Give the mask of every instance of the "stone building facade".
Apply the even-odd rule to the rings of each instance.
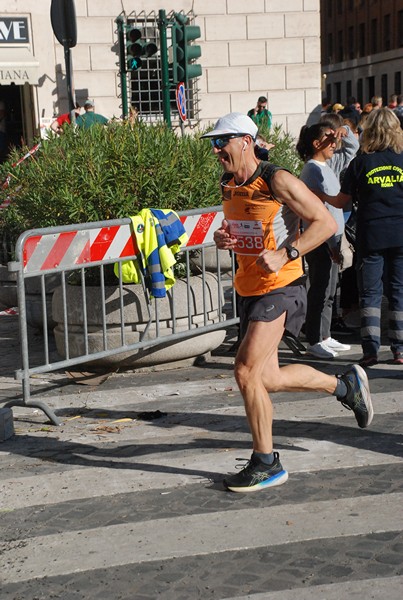
[[[201,124],[205,124],[230,111],[245,112],[256,104],[257,96],[267,95],[274,122],[283,125],[284,129],[296,135],[312,110],[321,100],[320,37],[320,0],[289,0],[285,3],[274,0],[172,0],[164,9],[188,12],[193,9],[196,24],[201,28],[202,57],[198,61],[203,67],[203,75],[198,81]],[[28,140],[37,132],[40,124],[68,109],[63,48],[54,37],[49,17],[51,0],[0,0],[0,100],[4,98],[7,104],[20,102],[20,108],[8,106],[21,121],[21,134]],[[95,100],[96,110],[108,117],[121,117],[121,111],[116,24],[115,18],[122,13],[159,11],[162,0],[75,0],[78,36],[77,45],[71,50],[74,76],[74,86],[77,99],[82,100],[88,97]],[[28,39],[24,45],[6,39],[10,19],[27,18]],[[19,68],[25,70],[28,78],[25,82],[13,81],[10,74]]]
[[[341,0],[337,3],[321,0],[321,9],[322,71],[325,84],[326,95],[334,102],[340,102],[344,104],[349,96],[354,96],[363,105],[371,100],[374,95],[383,97],[384,105],[388,103],[391,94],[402,94],[403,55],[403,0]]]

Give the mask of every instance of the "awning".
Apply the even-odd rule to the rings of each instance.
[[[24,47],[20,48],[15,47],[11,48],[10,47],[4,48],[0,47],[0,84],[7,85],[13,83],[17,85],[22,85],[26,82],[33,85],[38,85],[38,77],[39,63],[31,53],[28,48]]]

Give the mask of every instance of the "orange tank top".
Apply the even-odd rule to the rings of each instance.
[[[294,241],[299,237],[299,217],[285,204],[275,198],[271,190],[270,183],[273,174],[281,168],[262,161],[258,166],[254,174],[244,185],[237,187],[232,174],[224,174],[221,181],[223,198],[223,211],[226,219],[229,223],[231,234],[237,236],[237,245],[235,250],[238,266],[235,277],[234,284],[237,293],[242,296],[257,296],[288,285],[303,275],[302,262],[301,258],[286,263],[278,273],[267,273],[255,263],[263,249],[277,250]]]

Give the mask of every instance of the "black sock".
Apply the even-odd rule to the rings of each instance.
[[[263,453],[255,452],[254,450],[253,455],[266,465],[270,465],[273,464],[274,460],[274,454],[273,452],[269,453]]]

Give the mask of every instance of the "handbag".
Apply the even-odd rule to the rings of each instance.
[[[339,268],[340,272],[342,272],[349,268],[353,265],[354,250],[354,246],[349,240],[346,231],[342,235],[340,243],[340,248],[339,253],[340,257]]]

